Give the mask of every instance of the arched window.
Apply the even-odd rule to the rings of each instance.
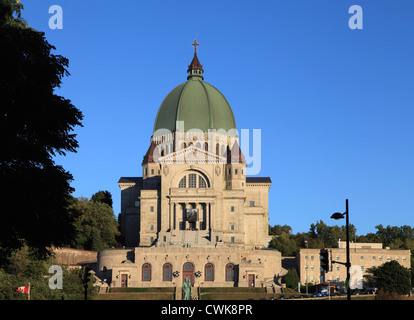
[[[182,177],[178,185],[179,188],[207,188],[209,187],[208,180],[206,179],[204,175],[196,173],[190,173],[183,177]]]
[[[181,188],[186,188],[186,176],[185,176],[180,180],[179,185],[178,187]]]
[[[214,281],[214,268],[213,264],[209,263],[208,262],[205,266],[205,273],[204,271],[205,277],[205,281]]]
[[[199,188],[205,188],[207,187],[206,182],[202,176],[199,176]]]
[[[225,270],[225,280],[228,281],[234,281],[234,265],[230,263],[226,265]]]
[[[151,281],[151,265],[148,263],[144,263],[142,267],[142,281]]]
[[[163,265],[163,281],[172,281],[172,265],[169,263],[167,263]]]

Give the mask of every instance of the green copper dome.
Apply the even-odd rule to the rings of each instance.
[[[154,126],[154,133],[159,129],[167,129],[171,132],[176,131],[176,121],[184,121],[184,131],[186,132],[192,129],[199,129],[204,132],[208,132],[209,129],[223,129],[227,131],[231,129],[236,129],[235,119],[231,108],[228,102],[222,93],[213,86],[203,80],[203,70],[196,53],[188,69],[188,76],[187,81],[179,85],[168,94],[162,103],[157,114]]]

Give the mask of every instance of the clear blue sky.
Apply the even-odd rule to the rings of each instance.
[[[269,202],[270,224],[291,225],[294,233],[308,231],[310,224],[322,219],[327,225],[344,224],[330,219],[331,212],[345,210],[345,198],[350,202],[350,222],[356,226],[358,235],[376,231],[375,225],[414,225],[414,1],[344,0],[195,1],[138,1],[24,0],[23,16],[33,28],[44,31],[49,42],[57,48],[56,52],[70,59],[70,77],[65,78],[59,94],[71,100],[84,114],[84,127],[76,129],[80,146],[77,153],[55,159],[74,175],[74,195],[88,197],[100,190],[109,190],[113,195],[115,215],[120,212],[120,191],[117,182],[120,176],[142,176],[142,159],[149,145],[156,113],[164,97],[177,85],[186,81],[186,70],[193,54],[191,43],[196,35],[200,44],[198,56],[205,69],[205,80],[219,89],[227,98],[234,111],[238,129],[262,129],[262,160],[260,176],[269,176],[272,180]],[[348,8],[355,3],[363,8],[363,30],[350,30]],[[51,30],[48,26],[50,5],[60,5],[63,10],[63,30]]]

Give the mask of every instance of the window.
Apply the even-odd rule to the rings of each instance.
[[[150,237],[150,243],[152,244],[154,241],[154,237]]]
[[[205,188],[207,187],[206,182],[201,175],[200,177],[199,175],[199,188]]]
[[[231,225],[231,229],[233,232],[234,228],[234,225]]]
[[[151,169],[151,173],[153,176],[154,172],[154,169]]]
[[[151,281],[151,268],[150,264],[146,263],[142,265],[142,281]]]
[[[209,187],[207,179],[201,174],[193,173],[188,174],[183,177],[182,177],[178,185],[179,188],[207,188]]]
[[[196,174],[189,174],[189,185],[188,183],[189,187],[190,188],[196,188]]]
[[[233,237],[231,237],[231,243],[234,243],[235,242],[235,238]]]
[[[250,207],[254,207],[255,206],[255,202],[254,201],[250,201]]]
[[[154,206],[151,206],[150,209],[151,212],[154,212]]]
[[[163,265],[163,281],[172,281],[172,265],[169,263],[167,263]]]
[[[150,228],[150,230],[154,230],[154,227],[151,223]]]
[[[234,212],[235,211],[235,207],[233,206],[231,206],[231,212]]]
[[[135,201],[135,207],[139,207],[140,205],[140,201]]]
[[[235,169],[235,174],[238,174],[238,169]]]
[[[177,187],[182,188],[186,188],[186,176],[184,176],[179,183],[179,186]]]
[[[234,281],[234,265],[232,264],[227,264],[225,268],[225,280],[228,281]]]
[[[208,262],[205,266],[205,281],[214,281],[214,268],[213,264],[209,263]]]

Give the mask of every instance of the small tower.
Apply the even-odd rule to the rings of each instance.
[[[194,43],[191,45],[194,46],[194,56],[189,66],[187,71],[188,73],[187,81],[188,80],[193,77],[198,77],[202,79],[203,80],[204,79],[203,74],[204,73],[203,68],[199,61],[197,57],[197,46],[199,46],[199,43],[197,43],[197,40],[194,40]]]
[[[228,149],[227,156],[226,172],[227,174],[227,189],[241,189],[245,188],[246,184],[246,162],[238,143],[237,144],[237,140],[233,145],[232,150]]]

